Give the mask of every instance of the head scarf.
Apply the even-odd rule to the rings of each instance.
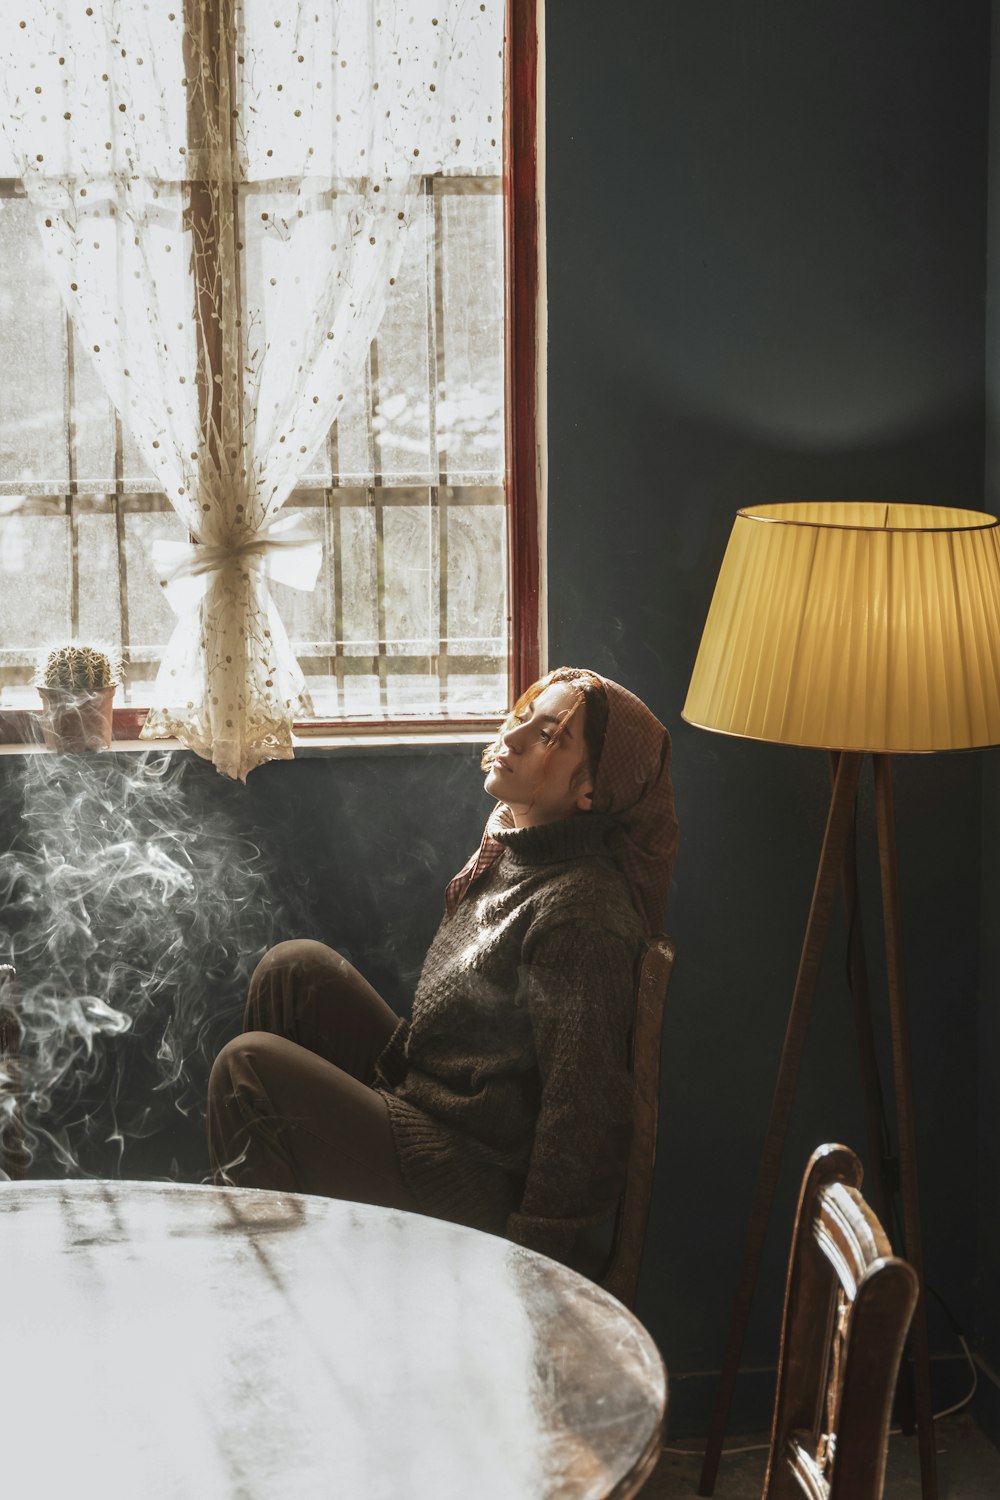
[[[591,673],[602,683],[608,699],[608,721],[594,785],[593,812],[611,814],[607,848],[628,884],[632,900],[649,936],[660,932],[679,838],[670,770],[671,743],[668,731],[635,695],[611,680]],[[480,846],[446,887],[446,911],[451,915],[468,890],[498,859],[504,848],[494,835],[514,827],[510,809],[500,802],[488,819]]]

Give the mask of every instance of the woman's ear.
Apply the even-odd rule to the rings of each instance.
[[[588,776],[577,789],[575,806],[578,811],[591,811],[594,793],[592,779]]]

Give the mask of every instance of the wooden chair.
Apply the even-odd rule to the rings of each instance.
[[[598,1282],[628,1308],[633,1310],[651,1199],[658,1126],[661,1039],[666,998],[676,952],[675,945],[668,936],[651,938],[640,963],[631,1041],[631,1067],[634,1083],[633,1131],[624,1190],[617,1209],[610,1253]]]
[[[917,1274],[908,1263],[895,1257],[880,1223],[861,1195],[862,1167],[853,1152],[840,1145],[824,1145],[811,1156],[801,1188],[788,1271],[773,1429],[763,1500],[881,1500],[892,1402],[902,1350],[919,1291]]]

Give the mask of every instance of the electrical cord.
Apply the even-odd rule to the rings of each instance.
[[[966,1394],[953,1404],[933,1414],[932,1421],[937,1422],[962,1410],[972,1401],[978,1388],[978,1371],[967,1341],[947,1303],[933,1287],[925,1283],[925,1290],[935,1298],[951,1325],[967,1362],[971,1373],[971,1384]],[[770,1446],[769,1442],[725,1447],[721,1451],[721,1456],[767,1451]],[[704,1451],[704,1445],[694,1448],[685,1448],[665,1443],[662,1447],[662,1452],[684,1457],[701,1457]],[[903,1430],[897,1426],[889,1429],[889,1436],[899,1436]]]
[[[769,1442],[758,1444],[734,1447],[724,1447],[721,1451],[721,1457],[730,1455],[768,1450],[770,1446]],[[687,1457],[694,1457],[701,1458],[704,1453],[704,1446],[694,1449],[682,1448],[664,1443],[661,1452]]]
[[[936,1422],[955,1414],[969,1404],[975,1395],[978,1385],[978,1372],[966,1339],[961,1333],[956,1333],[972,1375],[972,1382],[967,1394],[954,1404],[933,1414],[932,1420]],[[768,1451],[770,1445],[769,1441],[755,1444],[724,1447],[721,1451],[721,1457],[754,1452]],[[702,1457],[704,1452],[703,1444],[697,1448],[685,1448],[665,1443],[662,1447],[662,1452],[684,1457]],[[903,1430],[899,1427],[890,1427],[889,1436],[899,1436]]]

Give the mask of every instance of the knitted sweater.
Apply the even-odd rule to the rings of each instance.
[[[411,1022],[402,1021],[379,1060],[376,1079],[386,1097],[403,1174],[420,1204],[433,1215],[487,1229],[562,1260],[570,1257],[578,1231],[606,1218],[621,1191],[631,1132],[631,1085],[627,1064],[627,1039],[633,1010],[635,973],[644,933],[623,878],[604,848],[611,818],[582,812],[557,823],[499,834],[505,851],[485,876],[474,884],[451,917],[445,917],[428,952],[416,991]]]

